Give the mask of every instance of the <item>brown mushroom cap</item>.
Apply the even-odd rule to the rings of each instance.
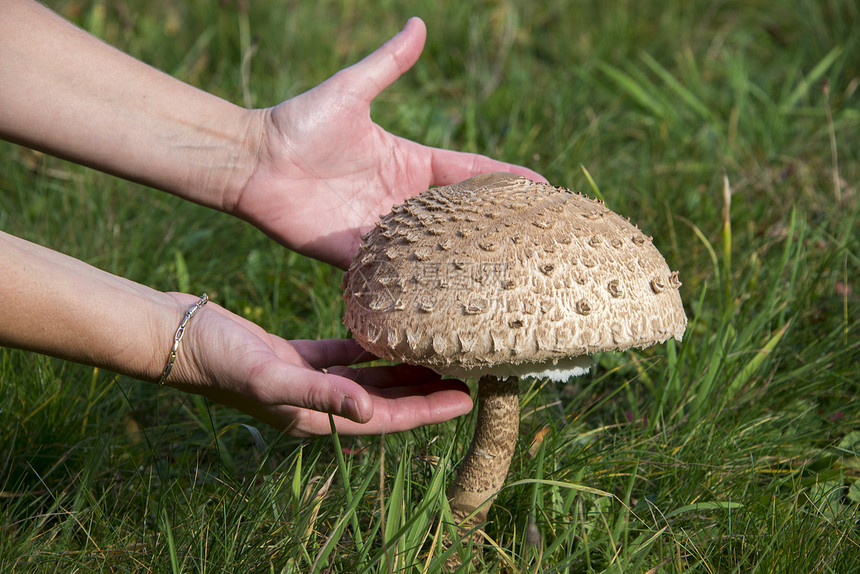
[[[677,273],[672,272],[648,236],[597,201],[565,189],[506,174],[490,174],[424,192],[393,208],[363,239],[360,249],[344,276],[345,324],[363,347],[379,357],[430,367],[438,372],[461,377],[491,374],[498,376],[547,375],[562,379],[583,366],[581,356],[597,352],[648,346],[682,336],[686,326]]]

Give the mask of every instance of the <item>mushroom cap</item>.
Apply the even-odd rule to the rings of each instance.
[[[457,376],[550,376],[558,380],[588,370],[583,354],[648,346],[683,336],[686,325],[677,272],[672,272],[650,239],[635,226],[597,201],[575,192],[511,175],[498,173],[478,176],[451,186],[432,188],[392,208],[363,239],[358,252],[343,279],[345,310],[344,322],[361,346],[378,357],[430,367],[441,374]]]

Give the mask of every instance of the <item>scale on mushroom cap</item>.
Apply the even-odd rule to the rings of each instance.
[[[459,522],[471,515],[475,523],[485,521],[492,500],[503,484],[517,441],[519,418],[518,377],[548,377],[560,382],[588,371],[591,353],[648,346],[683,336],[687,322],[680,297],[678,273],[672,272],[648,236],[597,201],[567,190],[503,173],[478,176],[451,186],[435,188],[410,198],[383,217],[365,237],[344,278],[345,324],[364,348],[379,357],[428,367],[442,374],[465,378],[479,378],[478,417],[473,442],[448,493],[453,516]]]

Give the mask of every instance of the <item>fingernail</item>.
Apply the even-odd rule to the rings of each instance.
[[[340,415],[357,422],[363,422],[363,419],[357,404],[353,398],[347,396],[343,398],[340,409]]]

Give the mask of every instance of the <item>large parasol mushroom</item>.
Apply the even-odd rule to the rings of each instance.
[[[680,283],[650,239],[636,227],[598,202],[570,191],[507,174],[498,173],[475,177],[454,185],[431,189],[393,208],[366,237],[344,278],[345,324],[364,348],[382,358],[429,367],[441,374],[479,379],[478,412],[473,441],[448,492],[452,513],[459,523],[472,514],[474,523],[484,522],[493,499],[503,484],[515,449],[519,420],[518,377],[548,377],[559,382],[588,371],[591,353],[647,346],[682,337],[687,323],[679,292]]]

